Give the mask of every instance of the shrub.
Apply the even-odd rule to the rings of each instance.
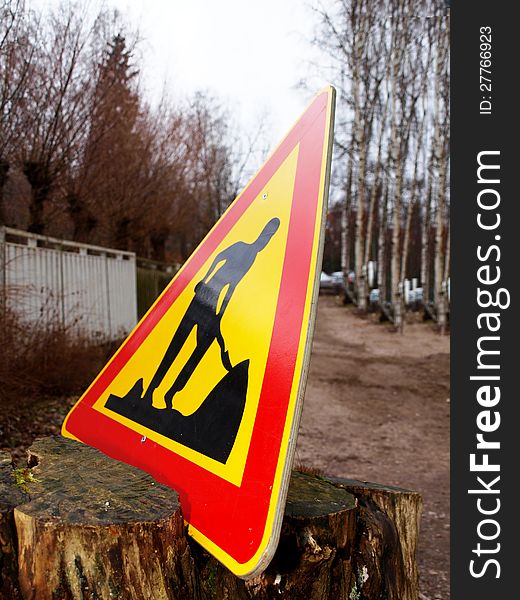
[[[94,342],[71,331],[55,322],[25,322],[13,311],[4,307],[0,316],[0,341],[2,348],[0,355],[0,405],[8,404],[12,406],[14,402],[28,402],[46,396],[67,396],[80,393],[85,390],[114,349],[114,344]]]

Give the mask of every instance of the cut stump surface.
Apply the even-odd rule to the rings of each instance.
[[[418,600],[418,578],[415,558],[421,502],[419,494],[402,489],[293,472],[278,546],[275,556],[263,574],[247,581],[237,578],[188,536],[176,491],[156,482],[144,472],[110,458],[92,448],[65,438],[55,437],[38,440],[30,449],[27,468],[14,472],[8,456],[0,456],[0,599],[13,600],[95,600],[116,598],[120,600],[267,600],[275,598],[290,600]]]

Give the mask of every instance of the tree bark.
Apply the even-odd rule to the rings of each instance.
[[[419,575],[416,560],[417,546],[422,508],[422,499],[419,493],[400,488],[341,478],[327,478],[326,480],[354,495],[359,503],[358,526],[358,539],[355,545],[357,554],[356,561],[359,565],[365,565],[369,577],[364,584],[362,598],[384,598],[388,600],[414,600],[418,599]]]
[[[0,451],[0,598],[18,600],[21,596],[19,590],[18,577],[17,542],[13,511],[16,506],[25,502],[28,498],[25,492],[14,485],[13,469],[10,454]]]
[[[448,100],[446,88],[447,84],[443,76],[447,71],[447,64],[449,49],[449,44],[446,32],[439,26],[441,22],[437,21],[438,38],[435,73],[434,112],[436,116],[435,129],[433,143],[433,163],[436,180],[436,213],[434,247],[434,272],[433,299],[437,321],[442,332],[444,332],[446,316],[442,291],[442,280],[445,259],[444,238],[446,199],[446,187],[448,163],[447,159],[447,143],[445,133],[445,123],[448,117]]]
[[[52,181],[52,177],[47,166],[42,161],[26,161],[23,165],[23,171],[31,187],[31,202],[29,207],[30,219],[28,231],[33,233],[44,234],[45,225],[44,212],[46,203],[50,193]]]
[[[401,212],[402,164],[400,132],[398,130],[400,124],[397,110],[399,78],[402,60],[402,40],[399,35],[400,29],[401,13],[397,9],[402,7],[402,0],[394,7],[395,14],[392,15],[394,20],[391,47],[391,66],[389,87],[390,101],[390,119],[391,123],[389,145],[389,160],[391,175],[390,179],[392,183],[390,187],[392,202],[392,233],[390,245],[390,299],[392,307],[392,317],[394,325],[400,329],[401,319],[400,261]]]
[[[190,597],[189,582],[192,563],[178,497],[175,491],[157,483],[147,473],[108,458],[93,448],[61,438],[46,438],[35,443],[30,450],[29,464],[35,464],[32,473],[33,482],[28,482],[30,501],[17,507],[14,512],[18,542],[20,590],[24,599],[87,598],[169,599]]]
[[[349,221],[351,209],[351,198],[352,162],[350,160],[346,181],[345,194],[345,198],[342,204],[341,225],[341,268],[345,277],[350,269],[350,254],[349,250],[350,242]]]
[[[431,197],[432,191],[430,182],[430,188],[427,192],[422,208],[421,241],[421,284],[423,291],[423,303],[424,317],[429,316],[429,307],[431,283],[430,267],[431,265],[431,250],[430,246],[431,228]]]
[[[384,202],[383,194],[385,186],[381,180],[382,160],[383,143],[386,120],[387,107],[385,103],[385,107],[380,121],[380,125],[378,146],[374,172],[374,179],[370,197],[367,230],[364,252],[364,263],[368,268],[368,264],[372,257],[372,244],[375,214],[379,207]],[[376,266],[379,273],[379,249],[381,241],[378,235],[378,256],[376,256]],[[380,225],[382,221],[380,217],[379,221]],[[383,210],[387,210],[384,206]]]
[[[345,287],[345,303],[349,302],[353,300],[352,291],[349,287],[348,278],[348,274],[351,268],[351,229],[350,224],[352,208],[352,199],[351,195],[352,191],[353,163],[352,159],[349,159],[348,173],[346,178],[345,199],[342,206],[341,225],[341,269],[344,275]]]
[[[445,238],[446,216],[446,194],[445,190],[447,175],[446,171],[447,169],[446,161],[443,160],[439,169],[439,186],[437,198],[436,217],[435,242],[434,279],[434,299],[438,323],[441,333],[445,333],[447,314],[446,316],[445,294],[443,276],[445,271],[446,253]]]
[[[8,174],[10,167],[9,162],[5,160],[0,157],[0,225],[7,225],[4,202],[4,188],[8,178]]]
[[[446,251],[445,253],[444,272],[443,279],[448,285],[448,280],[450,276],[451,262],[451,230],[449,217],[446,224],[447,230]],[[447,298],[448,302],[448,309],[449,307],[449,298]]]
[[[245,581],[236,577],[187,536],[176,492],[155,482],[144,472],[109,458],[94,449],[64,438],[45,438],[36,442],[30,450],[28,466],[17,486],[7,459],[0,463],[0,490],[4,499],[0,514],[0,599],[98,599],[211,600],[265,600],[282,597],[286,600],[380,600],[418,600],[418,578],[415,557],[421,502],[419,494],[401,489],[293,472],[278,549],[263,575]]]
[[[387,253],[388,249],[387,240],[388,230],[387,226],[388,220],[388,195],[387,180],[383,180],[382,199],[382,205],[379,226],[378,243],[377,266],[377,276],[379,291],[379,298],[381,317],[386,317],[387,285],[387,278],[388,274],[387,267]]]

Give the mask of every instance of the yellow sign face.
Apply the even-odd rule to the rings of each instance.
[[[274,321],[286,244],[298,154],[297,146],[226,237],[209,257],[196,276],[186,287],[160,321],[94,405],[95,409],[238,486],[241,481],[261,390]],[[110,396],[125,397],[134,383],[142,377],[144,390],[149,386],[157,368],[158,354],[165,351],[194,297],[196,284],[202,281],[216,259],[229,247],[240,242],[253,242],[270,219],[279,219],[279,226],[266,247],[259,252],[252,265],[236,287],[222,316],[221,331],[230,360],[235,365],[249,359],[249,379],[243,417],[231,453],[224,464],[109,409],[105,406]],[[194,369],[184,388],[173,396],[173,407],[184,416],[193,415],[227,373],[221,357],[221,348],[215,338]],[[163,379],[152,393],[153,408],[166,411],[171,410],[166,401],[165,396],[197,348],[197,328],[201,325],[194,325]],[[222,288],[217,305],[217,313],[221,308],[229,285]],[[225,258],[216,264],[215,272],[221,269],[225,263]],[[247,322],[247,335],[243,334]]]
[[[178,491],[189,533],[234,573],[245,579],[257,575],[267,566],[277,546],[294,454],[311,346],[323,245],[330,165],[335,93],[330,87],[320,93],[240,195],[234,201],[68,415],[62,427],[63,434],[93,445],[108,455],[141,468]]]

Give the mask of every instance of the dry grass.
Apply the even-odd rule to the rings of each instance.
[[[307,464],[301,461],[296,460],[294,466],[294,470],[300,473],[306,474],[308,475],[322,477],[326,475],[324,470]]]
[[[114,343],[96,343],[52,322],[45,321],[29,324],[12,312],[4,309],[0,314],[0,449],[8,450],[16,463],[23,467],[25,452],[36,437],[59,434],[64,417],[77,399],[85,390],[117,347]]]
[[[0,314],[0,341],[2,348],[0,356],[0,406],[11,405],[20,402],[28,403],[45,396],[67,396],[80,392],[85,389],[104,363],[113,349],[111,344],[94,344],[86,338],[82,338],[56,323],[28,323],[23,321],[13,312],[7,309]]]

